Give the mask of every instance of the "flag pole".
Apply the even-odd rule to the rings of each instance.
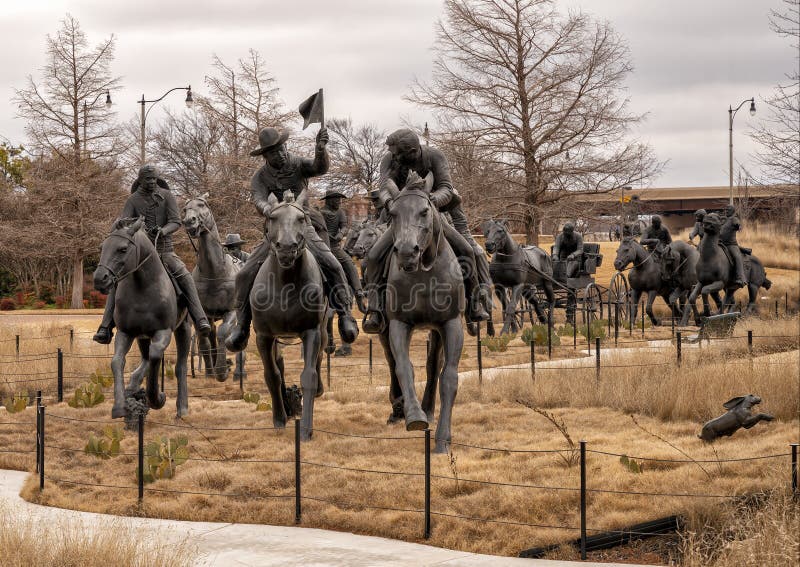
[[[323,90],[321,87],[319,90],[319,95],[321,102],[322,100],[321,117],[321,128],[325,128],[326,126],[325,121],[324,100],[323,94]]]

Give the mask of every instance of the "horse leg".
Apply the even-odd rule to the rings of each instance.
[[[699,323],[699,315],[696,304],[697,297],[701,290],[702,286],[699,282],[694,285],[689,295],[688,301],[692,308],[692,310],[695,316],[695,323]],[[686,326],[688,323],[689,315],[688,310],[685,310],[681,322],[681,326]]]
[[[532,285],[524,291],[523,295],[532,306],[536,314],[538,322],[541,324],[547,324],[547,319],[546,314],[543,308],[539,302],[536,295],[536,288],[534,284],[530,284]],[[534,324],[532,320],[530,324]]]
[[[428,423],[432,425],[434,418],[435,406],[435,402],[442,357],[442,341],[441,336],[438,331],[432,330],[429,334],[429,349],[427,354],[426,367],[426,386],[422,402],[422,408],[428,419]]]
[[[507,294],[506,287],[500,284],[495,284],[495,294],[500,302],[501,308],[501,312],[503,315],[503,326],[500,333],[501,335],[507,332],[505,316],[508,300]]]
[[[282,429],[286,427],[287,416],[284,404],[284,400],[282,384],[282,374],[276,363],[275,338],[262,334],[257,334],[257,347],[262,359],[262,363],[264,370],[264,379],[271,397],[273,416],[273,426],[278,429]]]
[[[389,341],[396,363],[396,368],[398,379],[403,395],[406,430],[423,430],[428,428],[427,417],[420,406],[415,390],[414,379],[414,370],[409,355],[410,343],[413,327],[399,320],[391,320],[389,324]]]
[[[334,337],[333,326],[333,319],[334,313],[332,309],[328,309],[326,325],[327,337],[328,337],[325,346],[325,352],[329,354],[333,354],[336,349],[336,345]]]
[[[451,438],[451,424],[452,412],[458,388],[458,366],[463,346],[463,332],[460,319],[452,319],[444,324],[442,328],[442,337],[444,356],[444,364],[441,375],[440,382],[441,407],[435,437],[435,453],[448,453]]]
[[[641,297],[642,293],[641,291],[636,289],[631,289],[631,302],[630,323],[631,327],[635,326],[635,323],[637,319],[638,307],[639,301]]]
[[[176,407],[177,409],[176,418],[181,418],[189,413],[188,404],[188,386],[187,381],[188,359],[191,343],[191,325],[187,315],[175,331],[175,335],[176,349],[177,353],[175,367],[175,374],[177,385]],[[224,340],[220,343],[224,346]]]
[[[207,379],[213,377],[215,365],[213,354],[213,349],[211,341],[211,332],[207,335],[202,337],[198,336],[197,338],[198,342],[198,348],[200,352],[205,370],[205,375]],[[212,322],[212,333],[214,329],[214,326]]]
[[[131,395],[140,389],[148,365],[150,340],[146,338],[139,338],[136,340],[140,353],[140,362],[137,368],[132,373],[128,385],[125,390],[126,397]]]
[[[645,310],[653,326],[659,326],[660,322],[655,316],[652,308],[655,300],[658,295],[658,290],[649,290],[647,293],[647,300]]]
[[[114,378],[114,404],[112,408],[112,418],[120,418],[126,416],[125,401],[124,376],[125,358],[132,345],[134,338],[118,329],[115,339],[114,352],[111,362],[111,367]]]
[[[746,310],[746,314],[756,314],[758,311],[757,298],[758,288],[760,287],[752,283],[748,283],[748,304]]]
[[[388,337],[388,327],[378,336],[387,362],[390,375],[389,401],[392,408],[392,412],[387,420],[387,424],[396,423],[403,419],[404,415],[403,408],[403,395],[397,375],[396,370],[396,362],[391,350]]]
[[[301,430],[300,434],[301,440],[309,441],[313,434],[313,415],[314,403],[318,387],[318,379],[317,369],[322,343],[322,334],[319,328],[314,328],[305,331],[301,334],[304,365],[301,375],[301,385],[303,397],[303,408],[300,426]]]
[[[159,378],[159,372],[164,354],[172,336],[172,329],[162,329],[155,332],[150,342],[148,357],[149,361],[146,388],[149,408],[157,409],[161,409],[164,405],[166,398],[165,394],[160,391]]]
[[[317,357],[316,362],[317,386],[316,397],[318,398],[322,396],[325,390],[322,378],[321,368],[322,356],[322,350],[320,350]],[[332,314],[328,313],[320,328],[321,333],[320,348],[321,349],[323,345],[327,344],[328,340],[327,321],[332,319]],[[342,344],[349,346],[346,342]]]
[[[517,284],[512,287],[511,297],[506,305],[505,320],[503,328],[501,331],[501,335],[509,331],[513,332],[517,332],[518,328],[516,321],[516,311],[519,300],[520,293],[522,289],[522,284]]]

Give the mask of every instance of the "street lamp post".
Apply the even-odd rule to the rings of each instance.
[[[140,163],[145,164],[145,151],[146,119],[147,115],[154,105],[164,99],[170,93],[177,90],[183,90],[187,91],[185,102],[187,107],[192,108],[193,102],[191,86],[190,85],[186,87],[176,87],[169,90],[163,94],[160,98],[153,100],[146,100],[143,93],[142,98],[138,103],[141,105],[140,138]],[[146,108],[146,104],[150,104],[150,108]]]
[[[750,99],[744,99],[734,110],[731,105],[728,110],[729,114],[729,204],[733,206],[733,141],[732,137],[733,129],[733,121],[736,113],[745,103],[750,102],[750,108],[749,110],[752,117],[756,112],[754,98]]]
[[[88,158],[89,152],[87,142],[87,129],[88,107],[94,105],[104,93],[106,96],[106,103],[105,101],[106,108],[111,108],[112,102],[110,95],[110,91],[106,89],[105,93],[100,92],[91,103],[87,105],[86,99],[83,100],[83,149],[84,153]]]

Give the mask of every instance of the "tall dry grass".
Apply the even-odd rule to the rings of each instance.
[[[123,520],[99,522],[87,525],[78,520],[61,520],[57,522],[42,522],[40,518],[19,513],[5,505],[0,505],[0,562],[5,567],[107,567],[111,565],[121,567],[187,567],[194,564],[197,554],[184,542],[167,541],[150,531],[138,529],[130,529]]]

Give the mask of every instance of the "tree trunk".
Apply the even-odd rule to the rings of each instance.
[[[535,218],[531,210],[525,213],[524,226],[526,240],[526,244],[538,246],[539,243],[538,232]]]
[[[72,287],[71,309],[83,309],[83,258],[82,254],[77,253],[73,260]]]

